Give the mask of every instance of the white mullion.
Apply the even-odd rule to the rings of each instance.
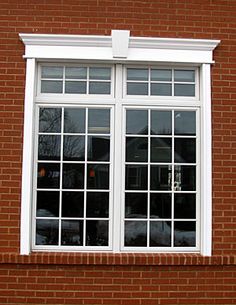
[[[86,247],[86,233],[87,227],[86,216],[87,198],[87,177],[88,175],[87,170],[88,166],[87,162],[88,144],[88,107],[86,107],[85,110],[85,151],[84,170],[84,191],[83,189],[84,195],[84,206],[83,225],[83,247]]]
[[[172,154],[171,169],[172,175],[171,173],[172,178],[171,193],[172,194],[171,199],[171,248],[174,248],[174,198],[175,192],[174,188],[175,176],[175,159],[174,161],[175,144],[174,146],[175,141],[174,130],[175,124],[174,110],[171,111],[172,125]]]
[[[63,184],[62,186],[63,178],[63,156],[64,146],[63,148],[64,142],[64,107],[61,107],[61,144],[60,155],[61,153],[60,162],[60,173],[59,192],[59,220],[58,218],[59,224],[59,233],[58,231],[59,236],[58,245],[61,246],[61,236],[62,218],[62,192]]]
[[[148,168],[147,172],[148,176],[147,187],[148,187],[147,192],[147,246],[149,249],[150,245],[150,194],[150,187],[151,177],[150,179],[151,171],[151,109],[147,109],[148,113]],[[150,69],[149,70],[150,72]]]

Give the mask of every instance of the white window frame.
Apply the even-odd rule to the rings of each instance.
[[[37,67],[39,62],[64,62],[77,61],[88,63],[117,63],[117,72],[115,93],[117,101],[122,99],[120,86],[123,82],[122,75],[122,64],[155,65],[164,64],[169,67],[176,65],[198,67],[199,71],[200,87],[199,99],[201,130],[201,171],[200,175],[201,201],[201,211],[200,254],[210,256],[212,245],[212,191],[211,124],[211,65],[213,61],[213,51],[220,42],[219,40],[181,39],[157,38],[129,37],[129,31],[121,31],[117,30],[112,32],[111,36],[54,35],[40,34],[20,34],[21,39],[25,45],[26,72],[24,127],[23,154],[22,179],[21,214],[20,253],[27,256],[31,250],[32,228],[31,224],[32,212],[32,189],[33,173],[34,119],[37,77]],[[121,194],[116,190],[121,189],[121,170],[118,158],[113,161],[116,180],[116,188],[114,195],[115,204],[121,201]],[[122,105],[116,108],[116,119],[121,121],[122,115]],[[120,214],[113,218],[113,227],[120,227]],[[113,252],[120,252],[120,246],[118,242],[113,248]],[[115,138],[120,138],[121,134],[118,127],[115,131]],[[116,147],[116,154],[122,155],[122,147]],[[99,103],[98,99],[90,99],[94,104]],[[148,106],[155,105],[155,101],[149,102]],[[162,105],[168,106],[168,98]],[[196,106],[196,100],[194,102],[188,106]],[[107,102],[101,98],[102,104]]]

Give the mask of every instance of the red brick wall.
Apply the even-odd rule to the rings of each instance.
[[[236,304],[235,282],[236,246],[236,82],[236,1],[232,0],[107,0],[0,0],[0,250],[2,254],[10,253],[7,259],[0,260],[0,304],[44,303],[69,304],[222,304]],[[163,258],[159,267],[152,265],[145,265],[133,264],[126,266],[114,263],[111,267],[107,265],[92,266],[81,263],[67,266],[56,260],[53,265],[49,265],[50,259],[45,266],[40,256],[37,262],[29,259],[23,264],[19,257],[19,233],[22,145],[24,85],[25,77],[24,45],[19,40],[18,33],[42,33],[110,35],[111,29],[131,29],[131,35],[138,36],[221,39],[221,43],[214,53],[215,64],[212,68],[213,159],[213,259],[206,262],[189,259],[187,266],[181,267],[185,260],[174,263],[175,257],[162,266]],[[214,256],[218,264],[214,266]]]

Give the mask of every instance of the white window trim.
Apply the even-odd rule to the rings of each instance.
[[[56,35],[38,34],[20,34],[21,39],[25,45],[25,53],[24,57],[27,59],[26,72],[25,104],[24,127],[23,154],[22,180],[21,215],[20,253],[27,256],[31,250],[31,210],[32,188],[33,173],[32,169],[33,155],[33,136],[34,132],[33,121],[34,105],[36,90],[36,62],[41,61],[63,61],[76,60],[93,62],[91,61],[110,63],[143,64],[147,63],[152,64],[162,63],[169,64],[178,64],[180,65],[189,64],[200,67],[200,84],[201,90],[200,94],[201,104],[201,135],[202,139],[201,152],[202,159],[201,164],[201,199],[204,203],[201,210],[201,254],[206,256],[211,256],[212,224],[212,211],[211,142],[211,94],[210,87],[211,83],[210,66],[213,62],[213,51],[220,41],[216,40],[183,39],[157,38],[129,37],[129,31],[117,31],[113,31],[111,36]],[[114,170],[119,172],[118,165],[115,160]],[[120,194],[115,194],[115,200],[119,200]],[[120,218],[117,217],[113,220],[118,223]],[[121,117],[121,111],[117,115]],[[116,252],[120,249],[112,249]],[[114,136],[120,136],[118,133]],[[116,182],[120,184],[121,180]]]

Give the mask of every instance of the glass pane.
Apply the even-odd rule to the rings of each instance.
[[[196,216],[196,195],[194,194],[175,194],[174,197],[174,218],[190,219],[194,219]]]
[[[151,193],[150,196],[150,217],[153,218],[171,218],[171,194],[165,193]]]
[[[81,108],[65,108],[64,111],[64,132],[67,133],[84,133],[85,131],[85,109]]]
[[[145,110],[127,110],[126,113],[126,133],[129,134],[148,134],[148,112]]]
[[[83,161],[85,158],[85,137],[83,136],[64,136],[63,149],[63,160],[70,161]]]
[[[151,95],[164,96],[172,96],[172,86],[171,84],[157,83],[151,83]]]
[[[191,191],[195,191],[196,189],[196,170],[195,166],[175,166],[175,170],[174,177],[175,175],[174,182],[174,189],[177,191],[186,191],[184,190]]]
[[[111,94],[111,83],[109,82],[91,82],[93,81],[89,82],[89,94]]]
[[[91,164],[87,166],[87,188],[90,189],[109,189],[109,165],[107,164]]]
[[[151,81],[172,81],[172,72],[171,70],[163,69],[151,69]]]
[[[62,192],[62,217],[83,217],[84,213],[84,193],[82,192],[72,192],[66,191],[68,192]]]
[[[196,141],[195,139],[181,138],[175,138],[175,162],[180,163],[195,163],[196,161]]]
[[[158,111],[152,110],[151,113],[151,134],[168,135],[170,135],[172,132],[172,118],[171,111]]]
[[[86,79],[87,77],[87,68],[81,67],[66,67],[65,70],[65,78],[68,79]]]
[[[171,190],[172,186],[172,179],[171,170],[171,166],[165,165],[158,165],[154,166],[151,166],[151,186],[150,184],[151,190]]]
[[[102,218],[109,217],[109,193],[107,192],[87,192],[87,202],[86,217]]]
[[[189,84],[175,84],[174,87],[174,95],[177,96],[195,96],[195,85]]]
[[[50,133],[57,132],[57,133],[61,132],[61,108],[40,108],[39,113],[39,132],[46,132]]]
[[[83,221],[75,220],[63,220],[61,223],[61,245],[64,246],[70,245],[71,246],[82,246],[83,244]]]
[[[125,196],[125,217],[128,218],[147,218],[147,194],[145,193],[126,193]]]
[[[146,247],[147,245],[147,222],[145,221],[125,221],[125,246],[130,247]]]
[[[44,66],[42,66],[41,69],[41,78],[45,78],[62,79],[63,77],[63,67]]]
[[[96,67],[98,68],[89,68],[89,77],[90,79],[99,80],[110,80],[111,78],[111,68],[100,68]]]
[[[134,80],[147,81],[148,79],[148,69],[140,69],[132,68],[128,68],[127,71],[127,80]]]
[[[143,138],[127,137],[126,140],[126,162],[147,162],[148,160],[148,138]]]
[[[110,159],[110,139],[109,137],[95,136],[88,136],[88,161],[109,161]]]
[[[157,221],[153,222],[153,220],[150,224],[150,246],[153,247],[170,247],[171,245],[171,222],[169,221]]]
[[[151,138],[151,162],[171,162],[172,158],[172,139],[170,138]]]
[[[40,135],[39,134],[38,141],[38,159],[41,160],[60,160],[61,139],[61,137],[60,136]]]
[[[127,83],[127,95],[148,95],[148,83]]]
[[[87,220],[86,223],[86,246],[108,246],[108,221],[102,220]]]
[[[98,133],[105,134],[110,133],[110,110],[108,109],[89,109],[88,112],[88,132],[91,133]]]
[[[58,220],[46,219],[37,219],[36,222],[36,245],[58,245],[58,232],[59,222]]]
[[[63,91],[63,82],[61,81],[42,80],[41,83],[41,93],[62,93]]]
[[[147,166],[137,165],[126,165],[126,190],[147,190]]]
[[[194,222],[184,221],[174,222],[174,246],[179,247],[192,247],[196,246],[196,223]]]
[[[175,123],[175,135],[195,135],[196,133],[196,113],[193,111],[175,111],[174,115]]]
[[[63,188],[70,189],[80,189],[84,188],[84,165],[82,164],[63,164]]]
[[[174,70],[174,81],[177,82],[195,82],[195,70]]]
[[[60,164],[52,163],[39,163],[38,166],[38,170],[37,187],[40,188],[50,188],[48,189],[55,188],[59,188],[60,174]]]
[[[65,84],[65,93],[78,94],[86,94],[86,82],[78,81],[66,81]]]
[[[37,205],[36,216],[39,217],[58,217],[59,215],[59,192],[51,191],[38,191],[37,194]]]

